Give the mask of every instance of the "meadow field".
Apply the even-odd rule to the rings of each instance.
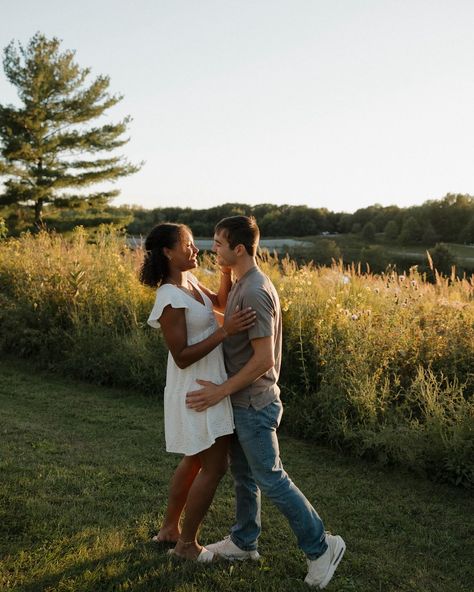
[[[307,570],[304,558],[284,517],[263,498],[263,528],[259,543],[262,561],[237,564],[219,562],[212,566],[178,563],[167,558],[166,548],[150,542],[163,517],[169,480],[179,457],[165,453],[161,397],[145,395],[129,388],[103,387],[44,372],[32,373],[29,361],[0,360],[0,406],[2,413],[0,448],[0,589],[4,592],[299,592],[310,590],[303,582]],[[348,550],[327,590],[337,592],[471,592],[474,579],[474,501],[471,490],[433,482],[400,468],[384,468],[311,442],[303,442],[284,433],[281,437],[281,454],[287,471],[319,511],[328,530],[344,535]],[[210,542],[225,536],[233,520],[234,507],[232,479],[226,474],[202,528],[201,541]],[[292,425],[284,414],[282,426]]]
[[[365,272],[359,267],[335,263],[330,267],[298,266],[288,258],[279,260],[263,252],[260,264],[279,290],[284,319],[284,339],[281,384],[287,419],[286,428],[291,434],[379,464],[403,466],[439,482],[466,487],[474,484],[474,278],[437,275],[433,284],[414,268],[402,274],[391,268],[378,275]],[[123,236],[105,228],[90,242],[85,229],[78,228],[71,237],[43,233],[0,241],[0,351],[29,361],[38,367],[102,385],[114,385],[160,398],[163,387],[167,352],[159,332],[145,325],[154,297],[154,291],[140,285],[137,278],[142,252],[128,249]],[[211,259],[205,256],[197,273],[204,283],[214,287],[219,278]]]

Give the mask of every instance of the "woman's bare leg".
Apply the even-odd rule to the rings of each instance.
[[[152,539],[156,542],[177,542],[180,535],[180,528],[179,521],[188,496],[189,491],[201,467],[201,462],[197,455],[191,456],[184,456],[177,467],[170,481],[168,500],[168,504],[162,525],[157,535]]]
[[[227,470],[230,436],[222,436],[210,448],[198,454],[201,464],[201,470],[195,478],[189,490],[181,534],[175,549],[176,554],[185,558],[194,559],[198,556],[202,548],[197,541],[197,532],[204,517],[211,504],[218,485]]]

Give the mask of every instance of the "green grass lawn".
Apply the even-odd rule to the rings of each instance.
[[[306,573],[304,559],[284,518],[264,500],[260,563],[233,565],[223,562],[208,566],[172,562],[166,557],[166,550],[149,541],[159,524],[166,502],[167,483],[178,458],[164,452],[163,417],[160,394],[154,398],[118,389],[106,389],[34,372],[25,365],[3,360],[0,364],[0,555],[0,590],[33,592],[46,591],[181,591],[302,591],[308,589],[302,581]],[[348,552],[327,589],[333,591],[423,591],[458,592],[474,590],[474,506],[472,492],[432,483],[400,471],[383,470],[325,448],[281,436],[282,457],[290,474],[320,512],[328,530],[344,535]],[[202,530],[202,542],[213,541],[225,535],[233,517],[233,494],[231,478],[225,477]]]

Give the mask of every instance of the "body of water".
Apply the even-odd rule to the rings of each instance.
[[[288,251],[289,248],[298,247],[311,247],[312,243],[310,242],[296,239],[286,238],[276,238],[274,239],[260,239],[260,246],[261,248],[284,253]],[[196,239],[195,242],[196,246],[202,251],[212,251],[213,239],[209,238],[210,239]],[[131,236],[126,239],[129,247],[136,248],[143,244],[144,238],[137,236]]]

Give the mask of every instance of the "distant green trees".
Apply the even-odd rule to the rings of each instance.
[[[216,222],[222,218],[234,215],[251,215],[256,216],[262,235],[270,237],[287,236],[302,236],[317,235],[323,232],[336,233],[340,214],[335,214],[324,208],[312,208],[305,206],[297,206],[266,204],[251,206],[247,204],[227,203],[222,205],[206,209],[198,209],[170,207],[147,210],[140,208],[133,208],[134,220],[128,227],[128,231],[132,234],[146,234],[153,225],[163,221],[176,221],[190,225],[196,236],[212,236]]]
[[[399,229],[398,224],[394,221],[396,220],[391,220],[385,225],[384,230],[384,234],[386,239],[390,241],[395,241],[398,237],[399,233]]]
[[[113,181],[138,171],[141,165],[132,165],[121,156],[103,156],[127,143],[129,139],[124,136],[131,118],[127,117],[117,123],[106,122],[90,127],[89,123],[99,118],[123,98],[119,95],[111,95],[108,91],[110,81],[107,76],[99,76],[88,84],[89,68],[80,68],[74,60],[74,51],[60,50],[60,41],[56,38],[49,39],[37,32],[25,46],[12,41],[4,51],[4,69],[7,79],[17,90],[21,105],[17,106],[0,104],[0,173],[5,189],[0,196],[0,206],[14,205],[33,208],[36,226],[42,226],[45,205],[52,204],[58,208],[77,208],[85,203],[90,207],[103,209],[118,190],[100,191],[85,193],[88,188],[98,183]]]
[[[422,233],[421,228],[417,220],[413,215],[404,221],[399,237],[400,244],[405,245],[416,244],[421,242],[422,237]]]
[[[428,246],[441,242],[474,242],[474,198],[468,195],[460,196],[449,195],[441,200],[427,202],[423,205],[406,208],[374,206],[357,211],[353,214],[329,211],[324,208],[312,208],[305,206],[299,206],[264,204],[253,206],[246,204],[228,203],[208,209],[196,209],[172,207],[147,210],[140,208],[132,208],[133,220],[128,227],[128,231],[133,234],[146,234],[155,223],[166,220],[174,220],[191,225],[196,236],[212,236],[215,222],[224,217],[238,214],[253,215],[257,218],[262,235],[268,237],[288,236],[301,237],[326,233],[359,234],[365,241],[384,240],[408,245],[424,244]]]
[[[367,242],[374,242],[375,240],[376,230],[375,226],[373,222],[369,221],[364,226],[361,232],[361,237]]]
[[[432,223],[435,230],[439,236],[439,240],[443,242],[458,242],[463,229],[474,215],[474,198],[468,195],[454,194],[449,194],[440,201],[430,201],[420,206],[423,219]]]
[[[348,232],[359,233],[368,222],[373,223],[377,233],[383,232],[384,238],[389,241],[399,241],[401,245],[420,244],[433,245],[438,242],[474,243],[474,197],[466,194],[449,194],[439,200],[430,200],[421,205],[407,208],[399,208],[395,206],[384,207],[378,204],[358,210],[352,214],[345,214],[341,217],[338,230],[343,233]]]
[[[422,235],[421,242],[426,245],[431,245],[436,243],[439,239],[439,235],[435,230],[431,222],[427,221],[424,227]]]
[[[386,207],[379,206],[368,208],[363,217],[358,210],[353,214],[328,211],[324,208],[268,204],[251,205],[238,203],[226,203],[212,208],[200,209],[173,207],[147,209],[136,206],[113,207],[106,205],[92,205],[85,200],[69,208],[56,208],[53,202],[44,209],[44,218],[48,226],[61,231],[71,230],[75,225],[95,226],[101,223],[109,223],[126,228],[129,234],[144,235],[156,224],[163,221],[175,221],[188,224],[198,238],[212,236],[216,222],[224,217],[240,214],[253,215],[257,218],[262,236],[269,237],[293,236],[300,237],[325,234],[356,234],[367,242],[381,242],[433,246],[438,242],[474,243],[474,197],[463,195],[461,200],[448,196],[441,200],[427,202],[422,205],[408,208]],[[26,209],[14,206],[0,206],[0,216],[4,217],[10,233],[17,234],[31,225],[31,217]]]
[[[474,244],[474,212],[470,219],[466,224],[462,230],[459,237],[459,242],[470,244]]]

